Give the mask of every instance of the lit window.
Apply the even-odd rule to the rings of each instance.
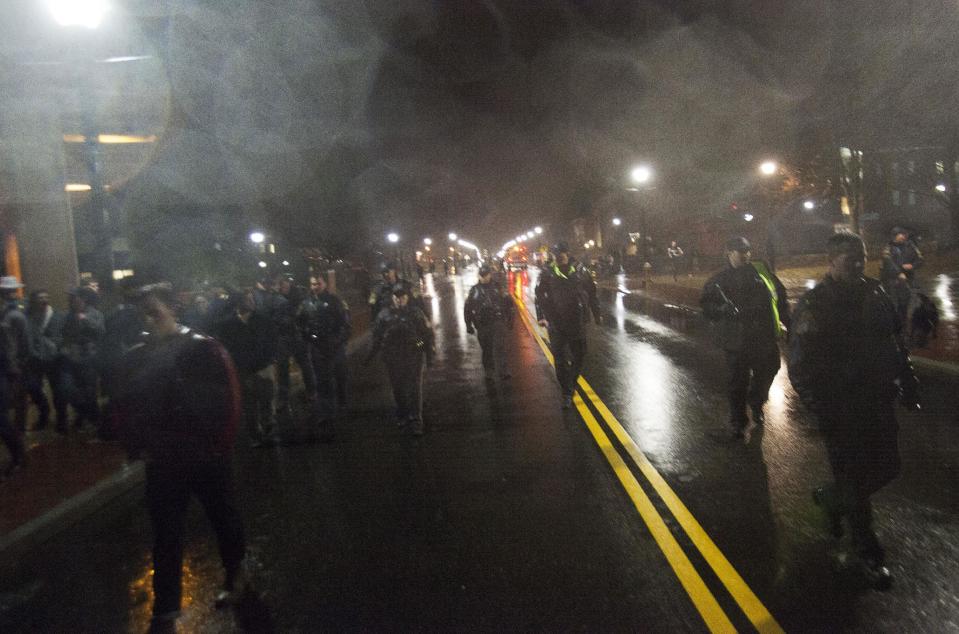
[[[892,190],[892,204],[895,206],[900,206],[901,202],[901,199],[899,190]]]

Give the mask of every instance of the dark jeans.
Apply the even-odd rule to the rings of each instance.
[[[167,458],[148,461],[146,472],[146,497],[154,533],[153,561],[154,565],[153,587],[155,596],[153,614],[158,615],[179,611],[181,603],[181,584],[184,543],[184,521],[190,499],[195,495],[200,502],[216,533],[220,556],[226,572],[225,585],[231,587],[245,554],[245,537],[241,518],[238,511],[231,461],[227,458],[211,458],[205,460],[189,459],[180,460]]]
[[[98,374],[94,359],[73,360],[65,359],[62,365],[62,370],[60,374],[60,392],[68,403],[73,406],[77,413],[77,425],[86,420],[99,421],[99,410],[97,397],[98,381]]]
[[[901,465],[898,444],[898,427],[892,403],[885,403],[878,399],[870,399],[864,402],[839,404],[823,418],[823,436],[833,474],[834,482],[823,487],[825,505],[833,512],[846,517],[849,522],[853,546],[860,556],[882,563],[884,554],[873,529],[873,518],[870,497],[898,476]]]
[[[550,349],[554,357],[556,377],[565,396],[571,396],[575,390],[577,380],[581,373],[584,362],[587,346],[585,335],[571,336],[550,328],[549,332],[550,340]]]
[[[33,360],[28,364],[23,377],[25,389],[39,410],[41,424],[49,419],[50,406],[44,390],[44,378],[49,383],[52,394],[57,423],[60,427],[66,424],[66,417],[67,401],[62,391],[62,382],[60,378],[60,363],[54,360],[46,361]]]
[[[423,353],[417,353],[411,357],[400,359],[384,358],[386,364],[395,401],[397,418],[401,420],[422,420],[422,380],[425,361]]]
[[[780,367],[781,362],[779,350],[775,342],[771,341],[755,345],[748,345],[742,350],[735,352],[727,352],[727,365],[729,372],[728,394],[731,426],[743,428],[748,424],[747,405],[757,409],[762,407],[768,399],[768,391]]]
[[[300,370],[305,390],[308,395],[312,395],[316,388],[313,365],[311,361],[309,344],[305,341],[298,339],[288,340],[284,339],[280,342],[278,355],[276,363],[276,381],[277,387],[276,398],[278,407],[285,407],[289,404],[290,382],[290,357],[292,356]]]
[[[484,369],[487,375],[491,375],[498,369],[501,375],[504,376],[509,373],[508,364],[508,357],[506,347],[506,324],[502,321],[497,319],[488,324],[477,326],[477,335],[482,351],[482,360]]]
[[[273,433],[273,406],[274,384],[272,379],[259,373],[241,375],[242,402],[245,427],[251,442],[260,442]]]

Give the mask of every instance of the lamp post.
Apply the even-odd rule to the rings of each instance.
[[[649,241],[647,223],[647,210],[643,200],[639,202],[641,216],[642,246],[642,256],[644,276],[643,283],[644,287],[648,286],[651,263],[649,262],[648,243]],[[653,177],[653,171],[648,165],[638,165],[633,167],[630,173],[630,179],[634,187],[627,188],[631,191],[638,192],[648,189]]]

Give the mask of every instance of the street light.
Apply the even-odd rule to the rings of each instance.
[[[647,165],[638,165],[631,170],[630,177],[633,183],[637,185],[643,185],[652,179],[652,171]]]
[[[261,260],[261,261],[258,262],[258,266],[261,268],[265,268],[268,266],[266,262]]]
[[[94,29],[98,27],[109,8],[107,0],[47,0],[47,5],[56,22],[62,26],[80,26],[90,29]]]
[[[946,191],[946,186],[947,185],[939,183],[941,184],[936,185],[935,189],[939,192],[942,193]]]
[[[813,201],[809,200],[808,200],[803,203],[803,205],[806,210],[810,210],[814,209],[816,205]]]
[[[432,239],[428,237],[426,238],[424,238],[423,241],[424,245],[428,245],[426,246],[432,245]]]
[[[399,235],[394,232],[390,232],[392,233],[387,234],[387,240],[391,243],[395,244],[398,243],[399,239]]]
[[[457,234],[452,232],[450,233],[449,233],[448,237],[450,241],[456,241],[458,238]]]
[[[759,169],[760,173],[766,176],[770,176],[775,174],[778,170],[778,164],[774,161],[764,161],[759,165]]]
[[[541,226],[536,226],[534,229],[535,234],[537,234],[538,235],[543,233],[543,230]]]
[[[258,231],[250,233],[249,238],[252,242],[256,244],[260,244],[264,242],[265,238],[265,234]]]
[[[617,227],[621,225],[622,223],[621,219],[615,216],[612,220],[612,225]]]

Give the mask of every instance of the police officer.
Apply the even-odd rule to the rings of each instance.
[[[482,352],[482,358],[486,381],[493,381],[498,367],[501,378],[506,379],[510,378],[506,349],[506,341],[507,331],[512,328],[514,316],[513,303],[502,287],[493,281],[493,272],[490,266],[484,265],[479,268],[479,282],[471,288],[464,305],[464,317],[469,335],[477,333]]]
[[[744,237],[735,237],[726,242],[727,267],[710,278],[705,284],[700,301],[704,316],[716,324],[721,347],[725,350],[729,376],[728,394],[730,414],[729,424],[731,438],[741,439],[748,424],[747,409],[748,403],[755,424],[760,427],[764,422],[763,406],[768,399],[768,391],[780,367],[779,339],[789,324],[789,308],[784,286],[763,262],[751,260],[751,246]]]
[[[345,349],[351,333],[351,327],[348,312],[343,301],[328,290],[326,280],[321,276],[317,276],[313,282],[310,297],[303,305],[303,309],[298,318],[300,329],[310,349],[316,388],[316,417],[319,428],[318,439],[324,441],[333,440],[333,423],[337,410],[337,365],[341,356],[345,359]]]
[[[381,267],[382,279],[373,286],[368,300],[371,310],[371,323],[376,319],[383,309],[392,306],[393,289],[398,283],[406,288],[412,304],[427,314],[425,305],[418,291],[418,286],[398,276],[398,266],[396,262],[386,262]]]
[[[276,405],[277,417],[283,416],[288,418],[292,416],[289,400],[291,386],[290,373],[290,356],[294,359],[300,369],[303,385],[308,399],[312,400],[316,392],[315,377],[310,355],[310,347],[302,335],[298,323],[299,317],[305,309],[305,303],[309,298],[309,291],[301,286],[296,285],[291,277],[285,274],[278,274],[275,279],[276,293],[285,300],[277,308],[283,312],[282,317],[276,321],[278,331],[276,371],[277,389]]]
[[[866,254],[862,239],[851,233],[839,233],[828,238],[829,269],[825,278],[799,301],[790,335],[788,362],[790,380],[805,406],[818,417],[835,481],[813,491],[814,502],[824,510],[836,537],[842,537],[842,518],[848,520],[852,541],[868,581],[881,590],[891,585],[891,576],[884,564],[884,552],[873,530],[870,497],[899,474],[900,462],[894,402],[898,395],[904,407],[919,410],[918,383],[901,337],[901,325],[892,303],[877,281],[863,276]]]
[[[540,275],[535,291],[537,317],[539,325],[548,329],[551,350],[555,361],[555,372],[562,391],[562,409],[570,409],[576,383],[581,372],[587,348],[586,327],[590,311],[597,325],[602,323],[595,283],[591,274],[585,267],[571,258],[567,242],[559,242],[553,249],[555,258],[551,264],[545,267]]]
[[[910,239],[907,230],[896,226],[892,231],[892,238],[883,250],[880,275],[884,289],[892,299],[901,319],[905,323],[910,300],[916,287],[915,273],[923,264],[923,256],[915,243]]]
[[[365,362],[369,363],[380,352],[387,368],[396,406],[397,423],[401,426],[410,423],[412,435],[421,436],[425,432],[422,414],[422,380],[424,363],[427,367],[432,366],[433,352],[433,331],[423,311],[412,303],[409,289],[403,283],[397,283],[393,288],[391,305],[380,312],[373,325],[372,332],[373,345]]]

